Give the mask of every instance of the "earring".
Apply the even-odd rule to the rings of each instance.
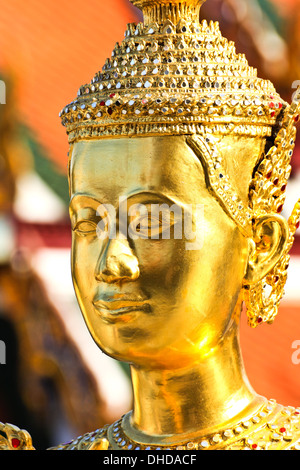
[[[243,299],[246,307],[249,326],[254,328],[261,323],[272,323],[278,313],[279,304],[284,294],[284,290],[287,278],[287,272],[289,265],[290,257],[289,253],[293,244],[296,230],[299,226],[300,214],[300,199],[296,204],[292,213],[288,221],[289,231],[289,237],[283,254],[279,261],[268,275],[264,277],[261,281],[254,285],[244,283],[243,288]]]
[[[250,204],[255,218],[255,214],[264,214],[281,213],[284,205],[286,188],[291,169],[290,163],[295,145],[296,129],[295,123],[299,120],[300,100],[300,88],[298,88],[292,103],[283,114],[280,129],[274,141],[274,145],[269,150],[256,170],[250,189]],[[268,275],[256,285],[244,284],[243,289],[243,298],[247,309],[248,323],[252,328],[263,322],[272,323],[277,315],[279,304],[284,294],[284,290],[287,278],[287,271],[290,259],[289,253],[293,245],[295,233],[299,225],[300,215],[300,199],[296,204],[288,221],[289,231],[289,238],[284,252],[280,260]]]

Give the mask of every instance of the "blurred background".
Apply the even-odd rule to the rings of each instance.
[[[30,431],[36,447],[40,449],[63,442],[114,420],[131,408],[131,388],[127,367],[105,356],[94,344],[83,322],[73,291],[70,269],[70,254],[71,236],[68,215],[67,154],[68,150],[67,138],[58,116],[62,107],[74,99],[80,86],[90,81],[111,54],[116,42],[122,40],[127,23],[141,21],[140,12],[126,0],[42,0],[0,0],[0,215],[0,340],[6,344],[5,364],[0,364],[0,421],[13,423]],[[244,52],[250,64],[258,69],[258,76],[272,80],[279,93],[289,102],[300,80],[300,0],[208,0],[201,9],[201,16],[209,20],[219,21],[223,35],[235,41],[238,52]],[[300,406],[300,356],[293,347],[300,338],[300,238],[298,233],[293,251],[285,297],[275,324],[250,330],[243,315],[241,339],[247,375],[256,391],[285,405]],[[284,211],[287,217],[300,194],[300,138],[293,159],[293,170]]]

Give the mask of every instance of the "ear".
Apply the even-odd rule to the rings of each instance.
[[[263,216],[257,218],[253,228],[253,237],[249,242],[249,254],[247,268],[245,278],[246,283],[250,284],[255,284],[261,281],[275,266],[283,254],[289,237],[289,230],[287,221],[282,216],[274,214]]]

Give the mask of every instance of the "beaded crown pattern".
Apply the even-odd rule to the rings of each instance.
[[[71,142],[81,139],[119,136],[168,134],[172,135],[200,133],[209,127],[220,134],[226,134],[270,136],[275,125],[286,105],[277,93],[271,82],[258,78],[256,69],[249,66],[244,55],[236,53],[234,44],[223,37],[220,32],[218,23],[203,21],[199,23],[199,12],[201,4],[206,0],[175,0],[171,2],[162,0],[130,0],[137,6],[143,10],[144,23],[128,24],[124,40],[114,48],[111,58],[107,59],[101,71],[97,73],[90,83],[81,87],[75,100],[63,108],[60,115]]]

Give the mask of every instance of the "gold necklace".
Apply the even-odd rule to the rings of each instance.
[[[108,439],[113,449],[126,450],[146,450],[150,451],[161,450],[211,450],[219,448],[264,449],[281,446],[289,445],[293,439],[295,432],[300,429],[299,425],[300,409],[278,405],[275,400],[270,400],[253,415],[247,419],[242,420],[236,424],[223,430],[195,440],[183,442],[171,445],[148,444],[135,441],[127,435],[124,429],[124,418],[129,415],[124,416],[108,428]],[[294,449],[300,450],[300,433],[297,441],[293,446]]]

